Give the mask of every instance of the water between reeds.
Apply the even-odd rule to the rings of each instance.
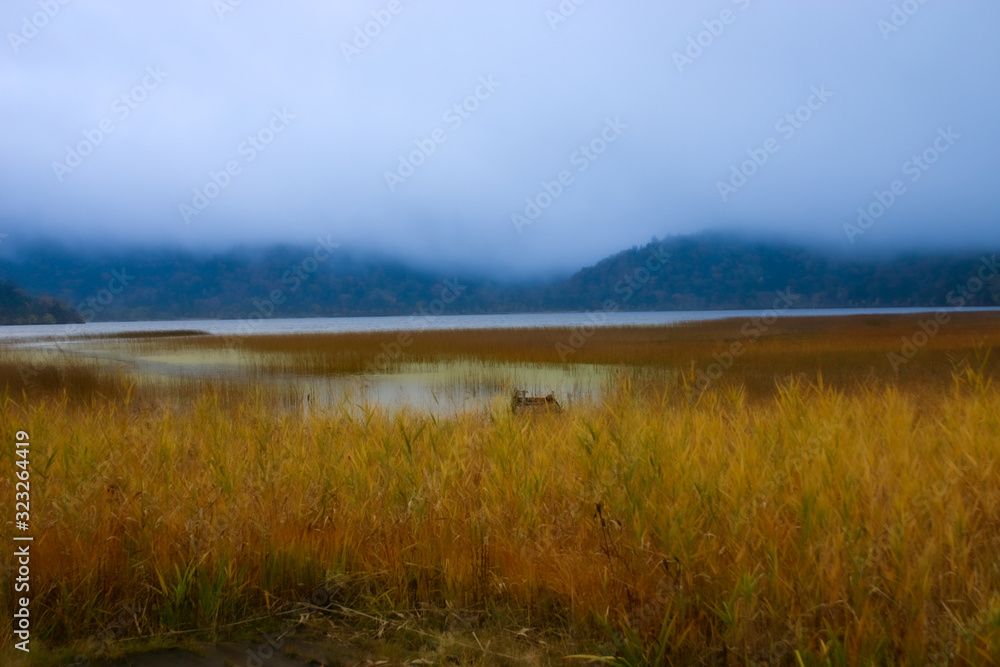
[[[378,406],[391,410],[408,409],[442,415],[482,409],[498,402],[508,402],[516,389],[538,397],[553,394],[562,407],[599,400],[623,370],[622,366],[602,364],[551,364],[465,359],[431,362],[421,361],[401,362],[376,372],[312,373],[292,370],[291,355],[269,353],[263,354],[227,348],[171,349],[168,338],[140,342],[103,339],[82,339],[67,342],[35,341],[6,345],[3,355],[31,366],[82,367],[106,376],[124,374],[144,386],[152,386],[167,391],[202,382],[248,383],[283,398],[285,405],[306,415],[312,411],[353,406]]]

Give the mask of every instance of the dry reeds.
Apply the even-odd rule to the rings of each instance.
[[[218,637],[223,625],[267,613],[275,599],[298,600],[319,586],[335,592],[337,603],[380,613],[431,606],[497,611],[532,627],[549,626],[572,636],[583,654],[615,650],[622,661],[692,662],[730,660],[748,664],[989,664],[1000,659],[1000,400],[990,356],[974,358],[975,344],[995,334],[987,327],[961,333],[961,324],[941,334],[898,376],[884,363],[886,339],[848,340],[858,324],[832,338],[806,327],[776,329],[709,391],[694,395],[682,380],[640,383],[626,369],[602,398],[558,414],[512,415],[505,405],[444,417],[366,406],[357,411],[346,402],[302,415],[285,410],[267,390],[204,384],[193,401],[152,400],[141,391],[1,395],[0,431],[29,431],[33,444],[34,628],[49,646],[65,645],[102,633],[122,608],[132,610],[126,635],[204,629]],[[634,358],[683,358],[684,334],[671,333],[671,352],[645,332],[646,341],[621,344]],[[616,330],[580,349],[593,362],[638,331]],[[479,349],[455,333],[440,357]],[[715,349],[691,332],[687,349]],[[10,626],[0,632],[0,651],[11,647]],[[868,369],[851,381],[836,369]],[[0,484],[12,498],[10,475]],[[12,470],[11,447],[1,457]]]

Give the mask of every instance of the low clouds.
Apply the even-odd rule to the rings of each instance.
[[[116,0],[11,0],[0,11],[0,229],[7,245],[33,232],[99,244],[122,242],[179,243],[192,246],[263,242],[304,243],[318,234],[426,262],[447,262],[512,274],[571,269],[654,236],[720,228],[787,234],[850,251],[1000,242],[992,183],[998,147],[999,6],[983,0],[959,3],[921,2],[764,3],[747,0],[691,3],[525,0],[497,3],[379,0],[354,3],[182,0],[153,6]],[[933,141],[940,127],[953,128],[963,139],[851,244],[843,231],[894,181],[915,150]],[[567,162],[582,144],[600,136],[609,117],[629,126],[584,172]],[[798,126],[791,137],[775,128],[790,113]],[[834,94],[815,110],[808,103],[823,86]],[[275,108],[295,117],[273,130]],[[795,117],[804,103],[812,113],[806,122]],[[239,148],[260,143],[253,160]]]

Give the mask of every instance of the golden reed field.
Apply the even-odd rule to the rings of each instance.
[[[31,434],[32,664],[95,664],[131,651],[181,645],[196,650],[233,641],[245,656],[228,664],[255,665],[296,658],[304,642],[328,653],[312,664],[580,664],[599,661],[622,665],[1000,665],[1000,387],[997,376],[1000,315],[958,312],[934,330],[920,315],[782,319],[756,329],[740,319],[675,326],[578,331],[563,362],[556,348],[575,335],[567,330],[422,332],[395,349],[396,334],[307,335],[230,340],[198,335],[103,341],[138,354],[213,355],[226,348],[243,360],[243,375],[159,380],[82,359],[28,356],[22,348],[0,348],[0,431],[6,435],[0,488],[13,507],[14,433]],[[606,373],[599,397],[556,410],[512,414],[509,397],[451,413],[395,408],[348,398],[308,409],[267,377],[392,373],[406,363],[471,362],[485,375],[504,364],[597,365]],[[3,608],[14,608],[14,571],[7,567]],[[0,628],[1,654],[14,655],[12,625]],[[3,538],[8,545],[16,530],[8,517]]]

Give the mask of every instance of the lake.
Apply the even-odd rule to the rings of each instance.
[[[217,335],[236,335],[314,333],[373,332],[469,329],[598,326],[662,325],[729,318],[754,318],[772,312],[781,317],[796,316],[835,316],[869,314],[904,314],[959,310],[972,311],[1000,310],[995,308],[936,309],[932,308],[865,308],[852,309],[728,310],[640,312],[548,313],[469,315],[416,315],[409,316],[223,320],[144,321],[134,322],[90,322],[85,324],[0,326],[0,340],[32,338],[48,338],[63,339],[77,336],[179,330],[198,330]]]
[[[162,331],[200,331],[221,336],[310,333],[337,333],[599,326],[667,326],[678,323],[732,318],[749,319],[775,313],[780,317],[876,314],[916,314],[934,311],[926,308],[886,308],[882,309],[803,309],[774,311],[750,310],[660,312],[505,314],[481,315],[243,320],[200,320],[98,323],[0,327],[0,343],[6,343],[9,350],[34,363],[47,362],[59,364],[69,360],[85,361],[114,372],[123,368],[146,383],[162,384],[165,389],[177,382],[213,378],[264,383],[291,397],[304,410],[337,406],[348,400],[394,407],[404,406],[442,414],[487,406],[492,402],[509,400],[511,389],[521,388],[536,396],[552,392],[564,406],[599,398],[618,373],[616,366],[577,364],[482,363],[471,359],[434,364],[406,363],[391,372],[373,372],[348,375],[309,373],[262,372],[247,361],[248,357],[233,350],[185,351],[167,348],[160,350],[156,338],[142,344],[133,339],[98,340],[84,336]]]

